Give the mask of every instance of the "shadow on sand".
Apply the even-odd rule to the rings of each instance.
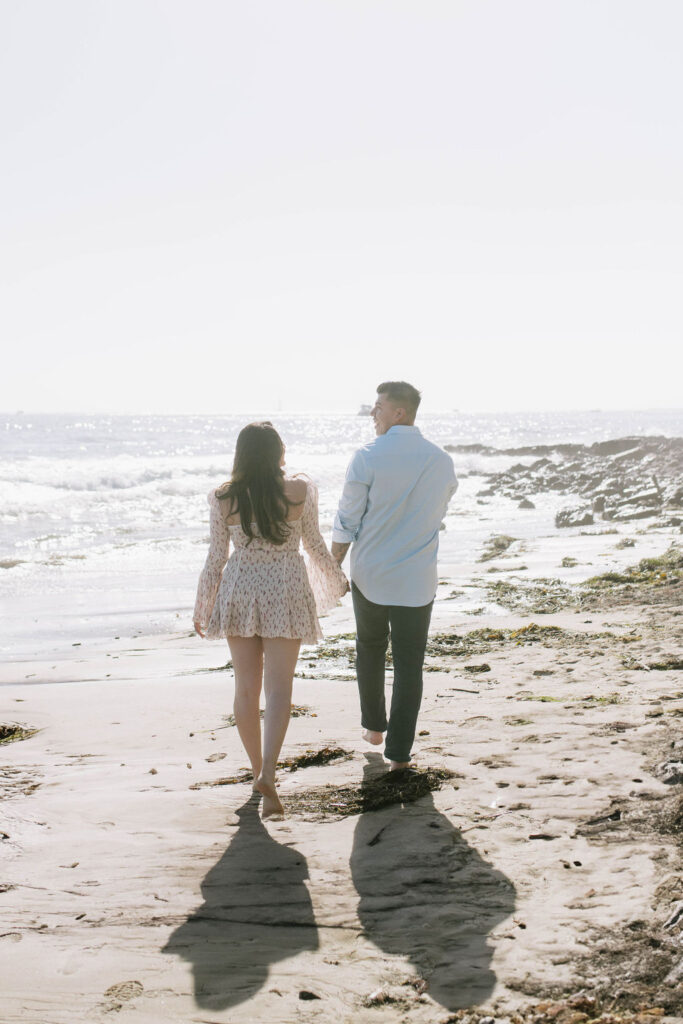
[[[227,850],[207,874],[202,884],[204,904],[171,935],[163,951],[183,957],[193,965],[196,1003],[201,1007],[218,1011],[240,1004],[258,992],[267,980],[271,965],[303,951],[318,949],[318,935],[309,894],[304,881],[308,876],[306,859],[299,852],[275,841],[261,822],[256,794],[237,811],[240,824]]]
[[[388,954],[408,959],[428,984],[428,995],[450,1011],[483,1003],[492,992],[496,979],[490,965],[493,950],[486,938],[493,928],[515,910],[515,889],[509,879],[486,862],[436,808],[431,794],[410,805],[399,804],[360,816],[355,830],[351,864],[352,880],[360,898],[358,915],[367,938],[377,947]],[[365,779],[376,777],[383,762],[380,754],[366,754]]]

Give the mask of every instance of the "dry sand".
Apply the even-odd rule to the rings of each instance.
[[[281,794],[290,814],[284,822],[262,824],[247,781],[209,785],[239,774],[246,761],[230,722],[232,683],[225,646],[184,634],[73,649],[73,657],[47,662],[17,661],[2,668],[2,721],[39,730],[28,738],[1,746],[0,1019],[6,1024],[70,1024],[111,1019],[140,1022],[445,1021],[467,1006],[497,1018],[582,990],[598,1000],[555,1018],[563,1024],[586,1019],[606,1008],[662,1007],[670,1017],[683,1012],[683,880],[677,782],[665,783],[656,765],[683,757],[683,679],[679,668],[653,668],[681,657],[681,590],[668,585],[623,596],[607,595],[593,607],[542,615],[455,617],[443,600],[435,617],[416,752],[418,769],[437,768],[453,775],[421,799],[345,816],[344,800],[364,782],[376,796],[382,756],[361,742],[349,640],[344,637],[303,653],[294,698],[303,711],[290,725],[283,756],[338,746],[352,756],[280,774]],[[349,628],[348,609],[325,621],[328,637]]]

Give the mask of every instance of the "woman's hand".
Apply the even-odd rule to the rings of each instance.
[[[192,623],[196,632],[200,637],[205,638],[205,634],[201,628],[201,623],[196,620]]]
[[[347,593],[349,593],[351,589],[349,581],[347,577],[345,575],[345,580],[346,586],[344,591],[344,595]]]

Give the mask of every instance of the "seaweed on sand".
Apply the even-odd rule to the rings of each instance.
[[[285,758],[278,762],[278,767],[293,772],[301,768],[324,765],[333,762],[352,759],[353,754],[339,747],[325,747],[318,750],[307,750],[303,753],[293,757]]]
[[[493,649],[494,645],[505,640],[508,630],[482,628],[471,631],[463,636],[453,633],[439,633],[429,637],[426,652],[428,656],[469,656],[473,654],[487,653]]]
[[[293,772],[301,768],[324,765],[333,762],[351,759],[353,755],[342,748],[336,747],[325,747],[318,750],[307,750],[301,754],[280,760],[277,768]],[[193,790],[210,787],[239,784],[252,781],[253,777],[252,772],[247,769],[243,769],[236,775],[201,781],[192,784],[189,788]]]
[[[500,535],[494,535],[486,542],[485,549],[478,561],[483,562],[488,561],[500,556],[515,542],[516,538],[502,534]]]
[[[589,578],[582,586],[580,592],[580,606],[584,609],[634,603],[646,603],[650,605],[675,604],[679,603],[683,588],[683,551],[673,544],[664,554],[658,557],[642,559],[637,565],[629,567],[622,572],[613,571]]]
[[[191,790],[198,790],[204,788],[238,784],[251,782],[253,778],[252,771],[243,768],[237,775],[199,781],[192,784],[188,787]]]
[[[290,716],[291,718],[306,717],[316,717],[316,715],[308,706],[292,705]],[[224,721],[226,726],[232,727],[236,726],[234,714],[231,714],[224,716]],[[264,709],[260,709],[260,718],[263,719]]]
[[[16,725],[12,725],[0,724],[0,744],[6,744],[14,741],[26,739],[34,735],[39,730],[35,729],[30,729]]]
[[[650,663],[647,667],[651,670],[665,671],[678,670],[683,670],[683,658],[672,655],[668,655],[659,661]]]
[[[624,572],[608,572],[604,574],[592,577],[585,581],[584,587],[593,590],[609,589],[615,585],[640,585],[657,587],[679,583],[683,574],[683,552],[676,545],[672,545],[662,556],[643,559],[635,566],[628,567]]]
[[[346,633],[332,636],[326,638],[318,644],[314,652],[302,656],[300,660],[311,664],[319,660],[324,660],[344,658],[351,664],[355,663],[355,633]]]
[[[621,1007],[619,998],[600,998],[583,990],[571,996],[565,995],[554,1000],[547,1000],[516,1009],[513,1013],[506,1012],[501,1018],[515,1024],[607,1024],[657,1024],[664,1012],[662,1007],[649,1007],[641,1005],[631,1009]],[[454,1012],[445,1019],[443,1024],[486,1024],[495,1019],[489,1009],[473,1007]]]
[[[392,805],[411,803],[442,787],[445,782],[458,776],[445,768],[410,769],[402,771],[387,772],[355,784],[342,786],[328,785],[286,795],[287,812],[315,820],[327,818],[340,818],[378,810]]]
[[[515,583],[503,580],[486,584],[487,596],[498,604],[509,609],[533,614],[552,613],[570,606],[574,601],[571,589],[558,579],[537,578],[527,583]]]
[[[554,625],[543,625],[532,622],[526,626],[518,629],[481,628],[471,631],[464,635],[441,633],[431,636],[427,643],[427,655],[431,657],[442,656],[468,657],[488,653],[505,644],[511,642],[516,646],[531,643],[542,643],[562,639],[568,643],[596,636],[594,635],[573,632]],[[613,638],[613,634],[601,634],[607,638]]]

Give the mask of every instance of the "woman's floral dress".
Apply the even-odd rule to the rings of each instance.
[[[213,490],[208,497],[210,508],[210,547],[198,586],[194,617],[209,637],[250,636],[293,638],[311,645],[323,636],[317,616],[333,607],[346,591],[347,583],[341,568],[328,551],[319,529],[317,487],[308,480],[303,512],[300,518],[289,521],[290,534],[282,545],[275,545],[257,535],[250,540],[239,525],[227,524],[227,502],[219,500]],[[299,551],[302,543],[307,558]]]

